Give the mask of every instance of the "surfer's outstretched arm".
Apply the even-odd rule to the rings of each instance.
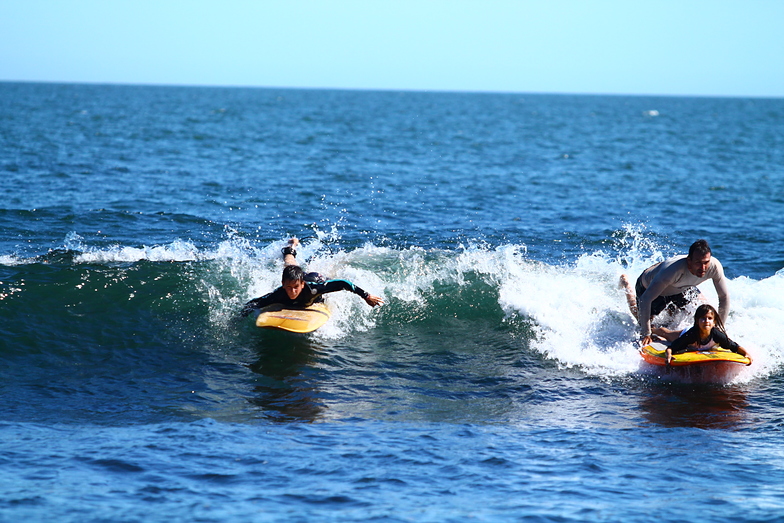
[[[361,297],[366,303],[372,307],[380,305],[384,303],[383,298],[372,295],[347,280],[339,279],[329,280],[323,284],[319,284],[319,288],[322,293],[327,293],[339,291],[349,291],[354,293]]]
[[[380,297],[368,294],[364,299],[366,303],[372,307],[374,307],[380,305],[384,303],[383,299]]]
[[[240,312],[240,317],[246,317],[252,313],[258,313],[259,310],[276,302],[276,296],[274,292],[252,300],[251,300],[245,304]]]

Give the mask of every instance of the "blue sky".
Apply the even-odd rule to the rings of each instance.
[[[784,0],[448,0],[281,0],[273,2],[261,0],[0,0],[0,81],[32,81],[378,89],[784,97]]]

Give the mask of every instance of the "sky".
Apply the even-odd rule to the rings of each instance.
[[[362,89],[758,97],[784,97],[784,0],[277,0],[0,0],[0,81],[68,82]]]

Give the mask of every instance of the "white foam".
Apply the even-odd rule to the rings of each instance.
[[[205,258],[192,243],[181,241],[175,241],[168,245],[154,246],[132,247],[116,245],[105,249],[88,249],[74,257],[75,263],[102,263],[152,261],[157,262],[164,262],[168,261],[175,262],[194,261]]]
[[[773,276],[758,281],[742,276],[728,282],[731,299],[731,308],[726,327],[730,337],[749,351],[754,361],[753,365],[740,378],[748,378],[768,375],[780,369],[784,361],[784,339],[779,334],[779,326],[784,324],[784,273],[780,271]]]
[[[615,375],[634,371],[639,365],[639,358],[632,342],[636,329],[622,290],[617,286],[622,266],[599,256],[584,256],[573,266],[553,266],[529,263],[508,267],[512,276],[502,283],[500,297],[501,305],[508,314],[520,314],[536,322],[537,339],[531,343],[535,349],[566,366],[580,366],[593,373]]]
[[[554,265],[528,260],[525,245],[504,245],[494,249],[475,245],[449,251],[418,248],[396,249],[368,244],[355,250],[334,252],[335,232],[319,234],[300,245],[298,259],[305,262],[306,271],[317,271],[329,278],[346,278],[388,302],[404,301],[414,314],[435,314],[426,308],[437,285],[460,286],[478,278],[499,291],[498,305],[510,319],[520,318],[533,327],[537,337],[529,343],[533,349],[567,367],[578,367],[592,374],[610,377],[639,373],[641,360],[634,344],[638,330],[618,282],[621,274],[627,273],[631,282],[647,267],[666,258],[642,227],[627,226],[614,241],[613,253],[599,252],[584,254],[571,264]],[[279,285],[282,266],[280,250],[287,242],[281,240],[259,245],[228,230],[228,238],[211,249],[200,249],[186,240],[158,246],[91,248],[77,235],[68,236],[65,246],[82,251],[74,257],[77,263],[102,263],[150,261],[206,261],[192,268],[210,306],[210,320],[218,326],[234,316],[247,300],[269,293]],[[755,363],[738,377],[741,382],[775,373],[784,363],[784,343],[778,335],[777,326],[784,323],[784,271],[773,276],[759,281],[743,276],[729,281],[731,312],[726,325],[729,336],[750,351]],[[354,332],[372,330],[382,313],[351,293],[332,293],[326,297],[334,319],[315,333],[316,337],[339,338]],[[718,301],[710,281],[699,287],[709,302],[716,306]],[[21,263],[17,257],[5,255],[0,262],[10,265]],[[685,315],[681,326],[688,326],[691,320]]]
[[[15,255],[0,255],[0,265],[7,266],[16,266],[25,264],[30,262]]]

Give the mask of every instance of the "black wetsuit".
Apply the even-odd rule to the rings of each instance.
[[[688,346],[695,344],[702,345],[706,345],[712,340],[723,348],[738,353],[739,345],[733,341],[729,339],[727,335],[716,327],[712,328],[709,338],[701,341],[699,328],[695,326],[691,328],[673,342],[670,346],[673,354],[677,354],[699,350]]]
[[[306,281],[302,290],[295,300],[290,299],[284,288],[282,286],[270,293],[258,298],[252,300],[245,304],[241,312],[242,316],[247,316],[253,312],[273,304],[279,304],[288,308],[302,308],[310,306],[314,303],[323,301],[322,295],[328,293],[345,290],[350,291],[365,299],[369,296],[369,294],[349,281],[340,279],[318,282]]]

